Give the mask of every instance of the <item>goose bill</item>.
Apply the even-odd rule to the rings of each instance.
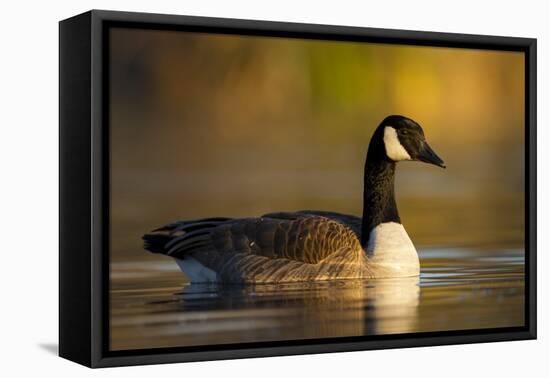
[[[446,168],[446,166],[444,162],[433,150],[429,145],[427,142],[423,142],[422,147],[417,157],[417,160],[444,168]]]

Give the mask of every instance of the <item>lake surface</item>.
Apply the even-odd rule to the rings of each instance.
[[[421,276],[412,278],[335,281],[331,282],[242,286],[238,285],[189,284],[172,259],[115,262],[111,263],[111,349],[116,350],[303,339],[335,337],[520,326],[524,325],[524,252],[520,250],[426,249],[419,251],[421,261]]]

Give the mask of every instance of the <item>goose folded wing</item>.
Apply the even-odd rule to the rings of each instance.
[[[339,223],[349,228],[360,238],[362,220],[361,218],[353,215],[339,213],[337,212],[314,210],[302,210],[295,212],[279,212],[269,213],[262,216],[263,217],[278,219],[284,219],[293,220],[308,217],[323,217]]]
[[[344,249],[355,249],[359,246],[359,242],[354,232],[346,226],[325,217],[313,216],[308,216],[295,219],[277,219],[265,217],[234,220],[220,225],[211,230],[201,244],[201,248],[194,251],[190,251],[192,256],[207,266],[215,268],[222,259],[226,264],[228,259],[245,255],[261,256],[269,260],[283,259],[302,263],[317,264],[333,254]]]

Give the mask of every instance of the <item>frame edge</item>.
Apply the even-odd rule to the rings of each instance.
[[[528,228],[526,238],[529,242],[529,258],[527,267],[529,274],[528,289],[529,333],[532,339],[537,339],[537,39],[528,39],[526,49],[526,101],[525,108],[526,124],[525,126],[528,133],[528,139],[525,141],[528,149],[528,155],[526,161],[526,168],[529,191],[526,195],[528,202],[529,219],[527,221]]]
[[[90,283],[93,275],[90,264],[91,253],[90,244],[91,233],[90,222],[90,127],[90,88],[92,80],[90,61],[91,56],[90,43],[90,27],[91,13],[88,12],[59,22],[59,356],[86,366],[91,366],[90,354],[91,336],[91,288]]]

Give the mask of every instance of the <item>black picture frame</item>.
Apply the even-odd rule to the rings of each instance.
[[[99,367],[318,353],[531,339],[536,338],[536,53],[536,39],[351,27],[138,13],[93,10],[60,22],[59,83],[60,166],[59,291],[59,356],[90,367]],[[372,42],[378,43],[521,51],[525,53],[525,185],[525,241],[526,245],[525,326],[521,327],[355,337],[293,341],[287,341],[119,351],[108,351],[109,312],[108,292],[109,284],[109,157],[108,108],[107,31],[112,25],[148,29],[215,32],[219,33]]]

